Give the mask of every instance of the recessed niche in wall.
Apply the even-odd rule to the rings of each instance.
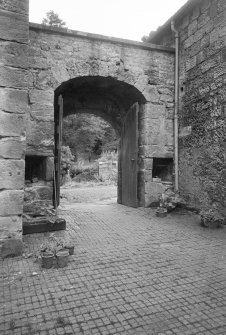
[[[40,156],[26,156],[25,159],[25,180],[33,181],[37,179],[40,180],[45,180],[46,174],[46,157]]]
[[[155,178],[159,178],[162,180],[160,181],[172,182],[173,180],[173,158],[153,158],[153,162],[152,177]]]

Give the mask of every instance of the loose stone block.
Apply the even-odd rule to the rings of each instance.
[[[3,41],[4,40],[14,41],[22,43],[27,43],[28,41],[28,16],[23,15],[16,13],[15,13],[0,9],[0,37]]]
[[[1,203],[0,210],[0,216],[19,215],[21,215],[23,211],[23,205],[24,191],[22,190],[2,190],[4,191],[0,191],[0,205]]]
[[[26,145],[25,137],[18,137],[13,138],[9,137],[4,138],[0,139],[0,158],[4,158],[19,159],[24,158]]]
[[[0,179],[0,189],[23,189],[24,183],[24,178],[25,164],[24,160],[8,160],[2,159],[4,160],[0,160],[0,172],[1,170]]]
[[[28,96],[26,91],[25,90],[21,90],[6,88],[0,88],[0,110],[7,112],[16,113],[25,113],[28,109]]]
[[[24,136],[25,134],[25,115],[19,114],[13,114],[5,113],[0,111],[0,136]]]

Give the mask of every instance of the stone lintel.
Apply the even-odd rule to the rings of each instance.
[[[53,150],[54,149],[50,149],[45,147],[36,147],[30,146],[28,143],[26,150],[26,156],[37,156],[50,157],[54,157]]]

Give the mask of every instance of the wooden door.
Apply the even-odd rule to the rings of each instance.
[[[125,118],[122,131],[121,144],[121,162],[122,184],[122,204],[131,207],[137,207],[137,170],[138,148],[138,114],[139,106],[136,102],[129,110]]]
[[[56,209],[58,205],[59,207],[60,199],[60,186],[61,176],[60,172],[61,156],[62,136],[62,129],[63,109],[63,100],[62,95],[59,95],[58,100],[57,112],[55,115],[55,149],[54,170],[54,206]]]

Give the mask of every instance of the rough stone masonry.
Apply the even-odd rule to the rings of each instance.
[[[26,152],[27,156],[37,155],[45,157],[53,157],[54,111],[53,101],[57,91],[60,91],[64,98],[64,115],[79,112],[91,112],[102,117],[109,122],[120,132],[126,112],[133,103],[140,100],[142,104],[139,115],[139,176],[138,189],[140,205],[147,206],[161,194],[163,188],[160,184],[153,185],[152,176],[152,165],[154,157],[167,157],[173,159],[173,105],[174,83],[174,49],[141,43],[58,29],[49,28],[34,24],[30,24],[29,36],[30,40],[29,59],[32,81],[29,90],[29,99],[30,107],[27,120],[27,147]],[[34,197],[31,207],[38,200]]]
[[[199,0],[197,1],[190,1],[174,17],[176,27],[179,32],[180,39],[179,54],[180,63],[179,68],[179,79],[180,83],[179,90],[180,97],[179,102],[179,167],[180,173],[179,177],[180,193],[190,207],[207,210],[212,209],[226,218],[226,124],[225,120],[226,114],[226,0]],[[175,45],[170,27],[170,21],[149,40],[152,43],[171,46]]]
[[[28,1],[14,1],[8,0],[0,2],[0,105],[0,203],[0,253],[2,257],[12,254],[20,254],[22,250],[21,234],[22,226],[23,200],[24,195],[25,147],[26,115],[28,108],[28,89],[29,73],[27,65],[28,45],[29,28],[28,19]]]

